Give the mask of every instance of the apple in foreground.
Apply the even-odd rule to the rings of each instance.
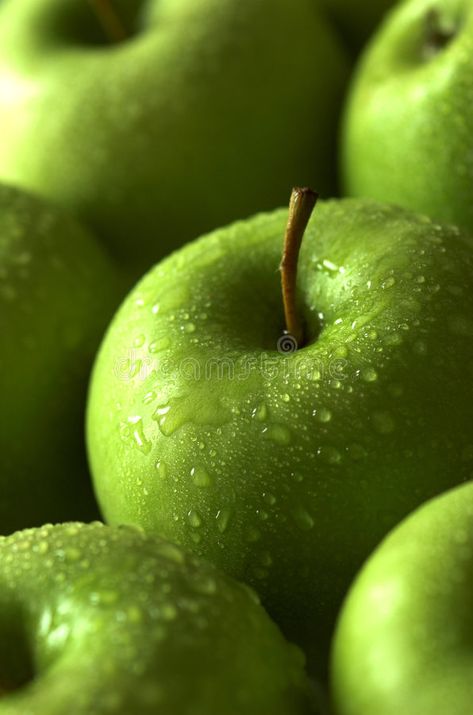
[[[470,198],[473,179],[473,116],[470,99],[473,89],[473,76],[470,70],[473,47],[473,5],[465,1],[411,0],[402,3],[385,24],[360,64],[348,105],[344,124],[343,157],[343,172],[346,191],[353,196],[368,196],[379,200],[390,201],[429,215],[439,221],[450,222],[473,230],[473,203]]]
[[[297,351],[292,337],[282,334],[284,321],[278,270],[287,215],[286,209],[232,225],[184,248],[152,269],[124,301],[107,333],[94,368],[88,408],[88,450],[97,494],[106,520],[140,525],[204,556],[230,574],[253,585],[272,614],[291,637],[317,646],[330,634],[341,601],[358,568],[388,530],[422,501],[469,478],[473,465],[471,426],[473,422],[473,239],[454,228],[445,228],[401,209],[370,202],[349,200],[322,203],[309,224],[299,259],[298,308],[305,324],[305,336]]]
[[[337,715],[446,715],[471,715],[473,699],[473,617],[471,605],[473,601],[473,484],[469,483],[443,495],[423,506],[390,534],[370,559],[355,583],[346,602],[338,627],[333,654],[333,683]]]
[[[200,0],[143,0],[133,3],[117,0],[61,1],[55,0],[3,0],[0,10],[0,177],[43,193],[73,211],[102,236],[115,256],[137,277],[163,256],[201,233],[264,209],[272,209],[284,202],[292,183],[299,181],[316,184],[326,195],[335,192],[337,127],[349,65],[342,44],[314,0]],[[99,21],[100,9],[121,19],[124,30],[115,43],[108,39]]]
[[[0,702],[1,714],[94,715],[154,715],[161,713],[176,715],[307,715],[312,712],[310,691],[303,667],[304,659],[300,651],[285,641],[252,592],[169,543],[131,528],[110,528],[98,523],[88,525],[72,523],[21,532],[0,540]]]
[[[353,2],[353,0],[320,0],[320,4],[324,7],[327,13],[346,40],[349,46],[356,51],[360,50],[387,14],[391,7],[395,5],[395,0],[363,0],[363,2]]]
[[[92,362],[106,326],[122,295],[118,271],[92,236],[72,220],[39,199],[9,187],[0,186],[0,402],[0,533],[8,533],[20,528],[39,525],[45,521],[94,518],[97,512],[86,461],[83,427],[87,385]]]

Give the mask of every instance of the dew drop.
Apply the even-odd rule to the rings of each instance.
[[[135,446],[137,447],[139,451],[146,455],[149,454],[152,448],[151,442],[148,440],[144,432],[144,428],[142,418],[138,416],[133,416],[128,418],[128,421],[131,426],[132,434]]]
[[[158,544],[157,549],[158,554],[167,560],[177,564],[181,565],[185,563],[185,558],[183,552],[176,546],[170,543],[164,542]]]
[[[225,533],[228,527],[231,520],[232,515],[232,511],[228,508],[224,508],[217,511],[216,517],[216,522],[218,530],[221,534]]]
[[[216,593],[217,589],[217,584],[214,578],[209,575],[202,574],[195,577],[193,581],[193,587],[199,594],[208,595],[212,595]]]
[[[315,523],[313,518],[305,508],[299,505],[292,510],[292,516],[296,525],[300,530],[304,531],[308,531],[313,528]]]
[[[138,336],[133,340],[133,347],[134,347],[138,348],[143,346],[146,340],[146,339],[145,335],[142,334]]]
[[[328,409],[324,407],[321,408],[317,410],[314,410],[313,414],[318,422],[323,423],[327,423],[331,421],[332,417],[332,412]]]
[[[376,382],[378,378],[378,374],[376,370],[372,367],[368,367],[364,369],[363,369],[361,373],[361,376],[364,382],[371,383]]]
[[[365,458],[368,454],[367,450],[361,445],[355,443],[355,444],[350,445],[348,449],[348,453],[350,457],[353,461],[360,461]]]
[[[263,434],[269,439],[279,445],[283,446],[287,446],[291,443],[292,439],[290,430],[283,425],[278,424],[274,424],[269,426],[263,430]]]
[[[156,469],[161,480],[162,479],[166,479],[168,475],[168,468],[166,464],[160,460],[159,459],[156,463]]]
[[[331,446],[323,446],[318,448],[317,452],[318,456],[322,459],[322,461],[329,465],[338,465],[342,460],[342,456],[340,452],[335,448]]]
[[[263,403],[257,407],[253,410],[252,417],[254,417],[257,421],[262,422],[263,422],[267,419],[268,415],[268,411],[267,406]]]
[[[148,349],[151,354],[155,354],[159,352],[163,351],[170,347],[170,340],[166,336],[162,338],[158,339],[151,342]]]
[[[188,513],[187,518],[189,525],[194,528],[199,528],[202,524],[202,519],[200,515],[197,511],[191,509]]]
[[[193,467],[190,472],[192,480],[194,485],[200,488],[206,488],[210,486],[212,482],[211,478],[207,471],[201,467]]]
[[[148,391],[145,395],[143,399],[143,403],[144,405],[148,405],[152,403],[156,398],[157,397],[156,392],[152,391]]]
[[[161,615],[164,621],[174,621],[177,616],[177,609],[172,603],[163,604],[161,608]]]
[[[251,543],[255,543],[261,539],[261,533],[257,528],[251,527],[250,527],[246,533],[246,538],[247,542]]]
[[[375,431],[381,434],[385,435],[390,434],[395,431],[396,426],[393,418],[388,412],[382,411],[378,411],[373,414],[373,424]]]

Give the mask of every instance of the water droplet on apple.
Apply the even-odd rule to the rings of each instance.
[[[181,565],[185,563],[185,558],[184,553],[175,545],[164,541],[157,544],[156,549],[160,556],[171,562]]]
[[[232,515],[232,511],[227,508],[223,508],[217,511],[216,518],[216,522],[218,530],[222,535],[227,529],[231,520]]]
[[[160,460],[158,460],[155,466],[157,471],[160,478],[161,479],[166,479],[168,475],[168,468],[166,464]]]
[[[262,403],[254,409],[252,413],[252,417],[256,419],[258,421],[263,422],[267,419],[268,415],[268,411],[267,406],[263,403]]]
[[[143,346],[146,340],[146,339],[145,335],[141,334],[134,339],[133,343],[133,347],[138,348]]]
[[[247,530],[246,535],[246,541],[250,543],[254,543],[258,542],[261,538],[261,533],[258,529],[254,527],[251,527]]]
[[[368,451],[361,445],[355,443],[350,445],[348,449],[348,453],[350,457],[353,461],[360,461],[368,456]]]
[[[375,431],[382,435],[386,435],[390,434],[395,431],[396,427],[395,421],[390,413],[385,411],[378,411],[373,413],[372,420]]]
[[[138,449],[141,452],[146,455],[149,454],[152,448],[152,444],[147,438],[144,432],[144,428],[142,418],[139,416],[132,416],[128,418],[128,422],[131,427],[131,431],[134,444]]]
[[[145,395],[143,399],[143,403],[144,405],[148,405],[152,403],[157,397],[157,396],[156,392],[152,391],[148,391]]]
[[[198,528],[201,527],[202,523],[202,519],[199,513],[195,510],[190,510],[187,516],[187,520],[190,526],[194,528]]]
[[[175,605],[171,603],[164,603],[161,607],[160,612],[163,620],[169,622],[175,620],[177,616],[177,609]]]
[[[457,316],[450,319],[448,324],[451,333],[458,336],[463,337],[469,337],[473,336],[473,320],[470,319],[464,316]]]
[[[205,574],[199,574],[194,577],[192,584],[193,587],[197,593],[205,595],[214,595],[217,590],[217,584],[215,580],[212,576]]]
[[[79,549],[74,547],[70,547],[70,548],[65,549],[64,554],[66,560],[74,562],[79,560],[80,559],[82,554],[80,550]]]
[[[157,339],[151,342],[148,349],[151,354],[155,354],[159,352],[163,351],[170,347],[170,340],[166,337],[162,337],[164,338]]]
[[[212,481],[210,476],[204,468],[198,466],[192,468],[190,474],[194,485],[200,488],[207,488],[211,485]]]
[[[323,407],[313,411],[313,415],[315,416],[316,420],[320,422],[321,423],[327,423],[331,421],[332,417],[332,412],[328,409],[324,407]]]
[[[308,531],[313,528],[315,523],[313,518],[307,510],[299,505],[294,508],[292,512],[292,516],[297,527],[302,531]]]
[[[187,323],[183,328],[185,333],[191,333],[195,332],[196,328],[195,324],[191,322],[189,323]]]
[[[38,543],[34,548],[34,550],[38,552],[39,554],[43,555],[47,553],[49,549],[49,545],[47,541],[43,540]]]
[[[119,599],[119,595],[117,591],[109,590],[104,590],[102,591],[92,591],[89,596],[90,602],[95,605],[112,605],[116,603]]]
[[[376,382],[378,378],[378,374],[376,370],[372,367],[368,367],[364,369],[363,369],[361,373],[361,376],[364,381],[368,383]]]
[[[271,554],[267,551],[263,551],[259,556],[259,561],[262,566],[266,568],[268,568],[273,564],[273,560]]]
[[[418,340],[414,343],[413,348],[413,352],[417,355],[423,355],[427,354],[428,350],[427,346],[425,342],[421,340]]]
[[[391,396],[397,398],[403,395],[404,391],[404,387],[402,385],[396,384],[392,384],[388,386],[388,391]]]
[[[338,465],[342,460],[342,456],[340,452],[335,448],[331,446],[322,446],[317,449],[317,454],[322,460],[324,462],[329,465]]]
[[[279,424],[273,424],[263,429],[263,434],[269,439],[279,445],[283,446],[287,446],[291,443],[292,439],[291,433],[289,429],[283,425]]]
[[[271,493],[267,492],[263,492],[263,498],[264,502],[270,506],[274,506],[275,505],[277,500],[275,496]]]
[[[385,344],[389,346],[398,346],[402,344],[403,342],[403,337],[397,333],[389,333],[384,339]]]

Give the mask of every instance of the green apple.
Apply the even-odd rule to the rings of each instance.
[[[363,2],[355,2],[351,0],[320,0],[320,3],[324,8],[351,48],[357,51],[361,49],[391,8],[397,0],[363,0]]]
[[[113,7],[132,36],[116,45],[108,41],[89,3],[82,0],[3,0],[0,11],[0,178],[37,190],[72,210],[100,233],[113,253],[137,276],[180,244],[204,232],[262,209],[273,209],[283,203],[293,182],[310,182],[328,195],[335,191],[337,123],[350,63],[337,36],[313,0],[199,0],[94,0],[96,7]]]
[[[361,62],[348,106],[344,125],[343,170],[346,189],[351,196],[369,196],[379,200],[391,201],[431,216],[438,221],[451,222],[473,230],[473,205],[471,199],[471,186],[473,179],[473,117],[469,100],[473,87],[469,61],[473,50],[473,8],[471,3],[454,0],[410,0],[393,13]]]
[[[0,540],[0,685],[0,712],[4,715],[64,715],[71,712],[75,715],[155,715],[159,713],[177,715],[308,715],[312,713],[310,688],[303,669],[304,659],[299,649],[287,643],[251,591],[169,543],[130,528],[116,529],[97,523],[88,525],[71,523],[20,532]]]
[[[205,556],[227,572],[253,585],[291,638],[319,643],[330,631],[342,599],[359,566],[387,531],[423,500],[467,479],[472,471],[473,377],[473,239],[452,228],[445,228],[400,209],[367,202],[348,200],[323,203],[309,224],[299,262],[298,295],[306,332],[304,345],[290,355],[292,336],[281,336],[284,323],[278,272],[287,213],[285,209],[235,224],[182,249],[150,271],[125,300],[108,331],[95,366],[88,409],[88,445],[95,486],[106,520],[141,525]]]
[[[12,188],[0,186],[0,333],[2,344],[0,355],[0,533],[7,533],[16,529],[69,518],[89,518],[97,513],[87,469],[82,425],[87,382],[93,358],[107,323],[120,298],[117,270],[91,235],[66,216],[36,198]]]
[[[337,715],[447,715],[471,715],[473,699],[472,659],[473,625],[473,484],[469,483],[446,494],[422,507],[392,532],[370,559],[355,583],[342,612],[333,651],[333,681]]]

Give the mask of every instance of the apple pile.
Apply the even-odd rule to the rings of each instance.
[[[0,581],[0,715],[473,715],[473,127],[472,96],[473,6],[464,0],[391,0],[98,0],[0,0]]]

